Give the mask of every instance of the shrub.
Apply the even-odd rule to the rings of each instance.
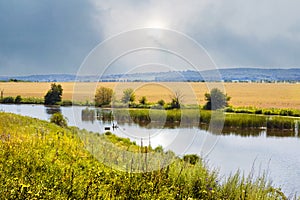
[[[108,131],[104,133],[106,134],[105,135],[109,136],[113,134],[109,131]]]
[[[20,95],[19,95],[15,98],[14,103],[19,104],[21,103],[22,99]]]
[[[226,107],[224,111],[227,112],[234,112],[234,109],[231,107],[227,107],[227,109]]]
[[[147,98],[144,96],[143,95],[139,101],[139,103],[143,105],[147,104]]]
[[[173,109],[179,109],[181,106],[183,100],[183,96],[181,92],[179,91],[175,91],[175,92],[171,98],[172,99],[170,104],[170,108]]]
[[[14,98],[10,96],[8,97],[4,97],[1,102],[1,103],[6,104],[13,104],[15,100],[14,99]]]
[[[129,88],[123,91],[123,93],[122,102],[126,104],[132,102],[136,101],[135,100],[135,94],[133,89],[131,88]]]
[[[292,110],[288,110],[282,109],[284,110],[280,110],[279,115],[286,116],[293,116],[293,111]]]
[[[164,106],[165,105],[165,101],[162,99],[157,102],[157,104],[161,105],[159,106]]]
[[[63,115],[60,113],[55,113],[51,116],[50,121],[50,122],[62,127],[66,127],[67,126],[67,122]]]
[[[194,154],[186,154],[188,155],[184,155],[183,159],[185,162],[189,162],[190,164],[195,165],[198,161],[199,163],[200,157],[198,155]]]
[[[262,109],[257,109],[259,110],[255,110],[255,114],[262,114],[263,113]]]

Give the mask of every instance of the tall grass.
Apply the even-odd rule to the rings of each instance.
[[[297,123],[300,119],[292,117],[270,116],[259,115],[255,114],[233,113],[224,113],[217,111],[212,111],[196,109],[176,109],[172,110],[146,109],[115,109],[111,110],[107,109],[106,111],[102,110],[101,113],[102,119],[111,120],[115,120],[119,122],[136,123],[142,125],[146,125],[150,123],[159,122],[163,122],[167,124],[180,124],[184,126],[193,125],[204,124],[209,125],[212,119],[213,125],[223,125],[227,128],[231,128],[250,129],[248,128],[256,129],[265,128],[277,130],[289,130],[294,131],[298,125],[299,128],[300,123]]]
[[[274,188],[263,178],[256,179],[252,178],[246,179],[238,173],[222,183],[218,180],[218,174],[214,171],[210,171],[201,160],[193,165],[178,158],[174,157],[174,162],[167,166],[150,172],[132,173],[124,171],[118,171],[98,161],[96,149],[100,144],[107,143],[115,144],[116,147],[133,152],[140,152],[145,150],[126,139],[119,138],[109,133],[101,135],[71,127],[63,128],[45,121],[0,112],[0,199],[190,199],[285,199],[284,195]],[[106,157],[117,156],[108,146],[104,146],[108,151]],[[160,152],[164,155],[168,152]],[[90,144],[94,141],[94,146]]]

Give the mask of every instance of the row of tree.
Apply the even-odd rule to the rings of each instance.
[[[225,94],[217,88],[213,88],[210,92],[205,94],[205,99],[207,102],[204,107],[205,109],[212,110],[220,109],[228,106],[228,102],[231,98]],[[100,107],[110,105],[112,101],[115,101],[114,91],[110,88],[105,87],[101,87],[96,90],[95,97],[95,106]],[[60,84],[56,85],[55,83],[51,85],[51,89],[45,94],[44,99],[45,105],[54,105],[62,101],[62,96],[63,90]],[[123,91],[123,95],[120,101],[125,104],[132,104],[136,99],[135,93],[133,89],[129,88]],[[179,109],[182,102],[183,97],[182,92],[176,91],[172,97],[171,96],[170,108]],[[143,95],[139,100],[139,104],[146,105],[147,103],[147,98]],[[165,106],[165,101],[161,99],[156,103],[162,106]]]
[[[204,108],[210,110],[214,110],[223,108],[227,106],[228,106],[228,102],[231,98],[225,94],[220,90],[216,88],[215,88],[210,91],[210,93],[205,93],[205,99],[207,102]],[[113,91],[111,88],[101,87],[96,90],[95,97],[95,104],[98,108],[99,107],[110,105],[112,101],[115,101],[115,96]],[[130,104],[134,102],[136,98],[135,94],[133,89],[129,88],[123,91],[123,95],[121,99],[121,102],[125,104]],[[180,106],[182,102],[183,96],[181,92],[178,91],[177,90],[171,98],[170,107],[176,109],[180,108]],[[139,104],[146,105],[147,103],[147,98],[143,95],[139,100]],[[156,103],[162,106],[166,105],[165,104],[165,101],[161,99]]]

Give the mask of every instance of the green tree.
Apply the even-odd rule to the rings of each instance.
[[[67,126],[67,122],[65,118],[61,113],[57,112],[58,113],[55,113],[51,116],[50,121],[50,122],[62,127],[66,127]]]
[[[123,103],[127,103],[134,102],[135,100],[135,94],[133,89],[131,88],[129,88],[123,91],[122,103],[123,101]]]
[[[144,96],[143,95],[139,101],[139,103],[143,105],[147,104],[147,98]]]
[[[159,106],[164,106],[165,105],[165,101],[162,99],[157,102],[157,104],[161,105]]]
[[[220,90],[217,88],[213,88],[210,92],[205,94],[205,99],[207,102],[204,108],[208,110],[215,110],[223,108],[227,106],[228,106],[228,102],[230,99],[230,97],[225,94]]]
[[[63,90],[61,85],[60,84],[56,85],[54,82],[52,85],[51,83],[51,88],[44,97],[44,101],[45,105],[54,105],[61,101],[62,97],[62,94]]]
[[[22,100],[21,96],[19,95],[15,98],[14,102],[15,100],[15,104],[20,104]]]
[[[97,89],[95,96],[95,105],[98,106],[109,105],[111,102],[113,98],[113,90],[111,88],[101,87]]]

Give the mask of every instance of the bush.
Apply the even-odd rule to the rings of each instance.
[[[6,104],[13,104],[15,102],[14,98],[10,96],[11,97],[4,97],[1,102],[1,103]]]
[[[67,127],[67,122],[63,115],[60,113],[55,113],[51,116],[50,121],[50,122],[62,127]]]
[[[109,131],[108,131],[104,133],[106,134],[105,135],[109,136],[113,134]]]
[[[195,165],[198,161],[199,163],[200,157],[198,155],[194,154],[188,154],[184,156],[183,159],[185,162],[189,162],[190,164]]]
[[[15,98],[14,103],[16,104],[20,104],[22,100],[21,96],[19,95]]]
[[[147,98],[144,96],[142,96],[140,100],[139,98],[139,103],[143,105],[146,105],[147,103]]]
[[[159,106],[164,106],[165,105],[165,101],[162,99],[157,102],[157,104],[161,105]]]
[[[263,113],[262,109],[257,109],[259,110],[255,110],[255,114],[262,114]]]
[[[279,115],[286,116],[293,116],[293,111],[291,110],[280,110]]]
[[[227,107],[227,109],[226,107],[224,111],[226,112],[230,112],[230,113],[234,112],[234,109],[231,107]]]
[[[129,103],[131,103],[135,101],[135,94],[133,89],[131,88],[129,88],[123,91],[123,93],[122,102],[126,104]]]

